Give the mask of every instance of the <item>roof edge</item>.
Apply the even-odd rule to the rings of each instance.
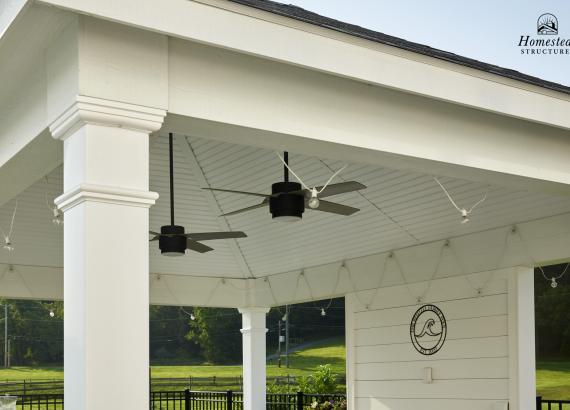
[[[518,81],[570,95],[570,86],[549,81],[511,69],[491,64],[425,45],[375,31],[356,25],[347,23],[315,13],[294,5],[290,5],[268,0],[228,0],[228,1],[276,14],[360,38],[446,61]]]

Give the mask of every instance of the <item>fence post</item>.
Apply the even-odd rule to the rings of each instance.
[[[536,399],[536,409],[538,410],[542,410],[542,398],[541,396],[537,396]]]
[[[303,392],[299,391],[298,393],[297,391],[297,410],[303,410],[304,400],[304,396]]]
[[[233,392],[230,390],[228,390],[227,393],[227,405],[226,409],[228,410],[232,410],[233,406]]]
[[[184,398],[185,410],[190,410],[190,406],[191,396],[190,391],[189,389],[185,389],[184,394]]]

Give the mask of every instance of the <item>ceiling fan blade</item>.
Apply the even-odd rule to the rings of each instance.
[[[315,209],[309,208],[307,205],[307,209],[309,209],[331,213],[347,216],[349,216],[359,211],[359,209],[345,205],[327,201],[321,200],[319,202],[319,207]]]
[[[205,253],[214,250],[214,249],[206,245],[200,243],[189,238],[187,238],[187,242],[186,245],[187,249],[201,253]]]
[[[201,188],[205,190],[206,190],[223,192],[241,194],[266,198],[270,197],[270,195],[258,193],[249,192],[225,189],[209,188]]]
[[[267,201],[265,201],[259,204],[244,208],[234,211],[220,215],[221,216],[229,216],[245,212],[267,206],[269,202]]]
[[[337,183],[328,185],[318,196],[320,198],[328,197],[329,196],[361,190],[366,188],[366,186],[358,182],[354,181],[349,181],[345,182]],[[316,187],[319,192],[322,187]]]
[[[153,231],[149,231],[149,234],[154,236],[148,241],[151,242],[149,241],[154,241],[158,240],[161,235],[162,234]]]
[[[219,232],[197,233],[189,233],[184,235],[195,241],[215,240],[220,239],[226,239],[243,238],[248,236],[244,232],[238,231],[230,231],[226,232]]]

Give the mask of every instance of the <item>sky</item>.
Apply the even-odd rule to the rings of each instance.
[[[570,86],[570,46],[567,55],[522,55],[518,45],[521,35],[530,35],[540,39],[552,36],[536,36],[537,18],[544,13],[552,13],[558,18],[559,28],[559,36],[570,40],[570,1],[564,0],[517,1],[509,0],[480,0],[472,2],[457,0],[408,1],[380,0],[279,0],[283,3],[293,4],[323,15],[370,29],[489,63],[512,69],[548,80]]]

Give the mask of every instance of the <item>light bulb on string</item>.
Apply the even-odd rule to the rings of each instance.
[[[286,314],[282,317],[282,321],[287,321],[287,314]]]
[[[481,199],[468,209],[463,207],[459,207],[443,184],[439,180],[438,178],[434,177],[435,181],[446,195],[449,201],[453,206],[461,215],[461,219],[460,224],[467,224],[470,220],[468,216],[473,212],[476,207],[477,207],[485,201],[487,197],[487,193],[485,193]]]
[[[56,207],[55,207],[53,208],[52,209],[53,214],[52,223],[57,226],[58,226],[64,223],[63,218],[63,216],[60,210]]]
[[[544,270],[541,266],[538,266],[538,268],[545,280],[549,281],[550,283],[551,288],[557,288],[558,284],[558,280],[562,279],[566,273],[570,265],[570,263],[567,263],[565,268],[564,269],[559,275],[550,277],[547,276]]]
[[[461,212],[461,218],[462,216],[461,223],[461,224],[465,224],[469,222],[470,221],[468,216],[468,212],[467,210],[463,208],[460,212]]]
[[[307,203],[308,207],[312,209],[316,209],[319,207],[320,203],[319,199],[318,198],[318,190],[317,192],[316,188],[312,188],[311,191],[311,196]]]
[[[50,310],[49,315],[49,316],[53,318],[55,315],[54,311],[52,310]]]
[[[190,315],[190,319],[193,321],[197,318],[195,316],[192,312]]]
[[[324,308],[321,308],[321,313],[320,313],[322,317],[326,316],[326,312]]]
[[[11,252],[15,249],[14,248],[9,237],[7,236],[5,236],[4,239],[4,244],[2,248],[5,250],[9,251],[7,252]]]

